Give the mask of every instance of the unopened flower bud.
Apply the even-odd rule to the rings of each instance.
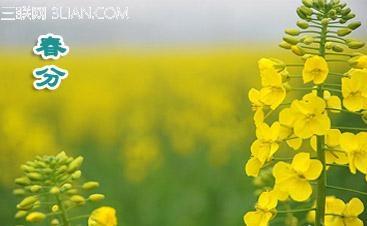
[[[99,187],[99,183],[95,181],[89,181],[91,182],[87,182],[82,185],[82,188],[85,190],[89,190]]]
[[[51,225],[54,226],[60,225],[60,223],[58,219],[54,219],[51,221]]]
[[[40,212],[33,212],[29,214],[28,214],[26,218],[26,221],[33,223],[40,222],[46,218],[46,215]]]
[[[69,191],[68,189],[66,193],[70,195],[77,194],[78,192],[78,190],[76,189],[69,189]]]
[[[299,40],[296,38],[292,36],[288,35],[287,35],[283,37],[283,40],[288,43],[292,45],[295,45],[299,43]]]
[[[352,19],[356,17],[356,15],[352,13],[349,14],[345,16],[343,16],[343,19],[347,20],[347,21]]]
[[[353,31],[351,29],[347,28],[341,28],[343,29],[339,29],[337,32],[337,35],[340,36],[345,36],[351,33]]]
[[[96,202],[97,202],[104,199],[106,197],[102,194],[93,194],[91,195],[90,195],[88,199],[91,201]]]
[[[61,174],[67,171],[68,167],[65,165],[60,166],[56,171],[56,174]]]
[[[83,196],[79,195],[73,195],[70,199],[70,200],[78,205],[83,205],[85,202],[85,198]]]
[[[35,193],[39,192],[42,188],[42,186],[38,185],[34,185],[30,187],[30,191],[34,193]]]
[[[23,189],[14,189],[13,192],[13,194],[17,196],[21,196],[26,194],[26,191]]]
[[[304,20],[310,19],[308,18],[310,17],[305,14],[304,13],[301,9],[300,7],[299,7],[296,12],[297,12],[297,15],[302,19],[306,19]]]
[[[308,36],[304,38],[303,41],[304,44],[309,45],[313,43],[314,42],[314,38],[310,36]]]
[[[60,193],[60,189],[59,188],[55,186],[56,187],[52,187],[49,192],[51,193],[49,194],[54,194],[55,195]]]
[[[332,48],[333,51],[338,52],[343,52],[344,50],[342,46],[334,44]]]
[[[361,41],[354,40],[354,41],[347,42],[347,46],[352,49],[359,49],[365,46],[365,43]]]
[[[306,54],[301,57],[303,58],[301,59],[306,60],[314,55],[311,54]]]
[[[358,22],[354,22],[348,25],[348,28],[352,29],[353,30],[354,30],[360,27],[361,26],[361,22],[357,21]]]
[[[311,16],[313,12],[311,8],[305,6],[301,6],[300,9],[306,16]]]
[[[19,212],[18,210],[14,217],[16,219],[22,218],[26,216],[28,212],[23,210],[19,210]]]
[[[297,29],[287,29],[286,28],[285,33],[292,36],[296,36],[300,34],[301,31]]]
[[[304,20],[300,20],[297,22],[297,26],[302,29],[306,29],[309,28],[309,24],[305,21]]]
[[[51,208],[51,210],[53,213],[58,212],[60,208],[59,207],[58,205],[53,205]]]
[[[326,42],[325,44],[325,48],[328,49],[332,49],[334,45],[334,43],[330,42]]]
[[[30,179],[26,177],[23,177],[15,179],[15,183],[19,185],[24,185],[22,186],[29,185],[31,183]]]
[[[39,173],[33,172],[29,173],[28,172],[27,176],[29,179],[34,180],[42,180],[43,176]]]
[[[18,208],[21,209],[25,208],[33,204],[37,201],[38,201],[38,200],[37,196],[30,196],[25,198],[18,204]]]
[[[61,189],[64,191],[69,189],[73,187],[72,186],[70,183],[65,183],[67,184],[62,185]]]
[[[72,174],[72,179],[79,179],[80,178],[82,174],[80,170],[76,171]]]
[[[300,47],[295,45],[291,47],[292,52],[297,55],[299,56],[303,56],[305,53],[305,51]]]
[[[67,156],[65,152],[64,151],[60,152],[60,153],[56,155],[56,159],[57,159],[61,162],[66,161],[68,157]]]
[[[351,9],[350,8],[346,8],[342,10],[341,13],[343,16],[348,15],[350,12],[351,14]]]
[[[307,7],[312,7],[313,5],[313,0],[302,0],[302,3]]]
[[[330,23],[330,19],[329,18],[325,18],[321,20],[321,24],[325,26],[326,26]]]
[[[282,41],[279,45],[279,47],[286,49],[291,49],[291,45],[284,41]]]
[[[28,165],[23,164],[22,166],[21,164],[21,170],[23,170],[25,172],[30,172],[34,171],[34,168]]]
[[[83,161],[83,157],[81,156],[80,156],[76,158],[69,164],[68,171],[70,173],[71,173],[78,169],[81,165]]]

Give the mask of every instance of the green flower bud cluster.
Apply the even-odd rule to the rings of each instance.
[[[22,198],[20,202],[16,206],[18,210],[14,217],[17,219],[23,219],[28,222],[35,223],[49,220],[50,224],[54,226],[61,225],[70,226],[69,214],[72,209],[83,206],[88,202],[97,202],[104,199],[104,195],[90,192],[99,187],[99,183],[95,181],[89,181],[82,184],[78,183],[82,174],[80,168],[83,162],[84,158],[81,156],[75,158],[67,156],[64,151],[55,156],[39,156],[33,161],[29,161],[20,167],[23,172],[23,176],[15,179],[15,183],[20,187],[14,189],[13,194]]]
[[[365,43],[361,41],[352,39],[346,39],[345,37],[361,26],[361,22],[357,21],[351,22],[355,15],[347,5],[339,0],[302,0],[302,5],[297,9],[297,13],[301,20],[296,23],[297,28],[286,29],[283,41],[278,45],[282,48],[290,50],[298,56],[311,55],[318,54],[313,51],[317,50],[322,41],[326,45],[326,49],[332,53],[341,53],[348,49],[356,50],[365,46]],[[326,40],[321,40],[322,34],[326,34]],[[355,53],[351,53],[350,54],[355,55]]]

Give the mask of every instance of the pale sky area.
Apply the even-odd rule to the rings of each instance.
[[[15,0],[0,0],[0,7],[17,6],[79,7],[100,6],[129,7],[129,21],[112,21],[108,20],[92,21],[88,20],[56,21],[0,21],[0,45],[19,45],[33,43],[38,35],[50,32],[64,36],[70,42],[81,44],[123,44],[130,45],[168,43],[176,44],[181,43],[210,43],[251,42],[257,41],[261,42],[276,41],[280,40],[285,28],[294,26],[297,19],[295,8],[300,5],[301,0],[102,0],[31,0],[27,1]],[[364,24],[357,35],[367,37],[367,0],[347,0],[347,2]]]

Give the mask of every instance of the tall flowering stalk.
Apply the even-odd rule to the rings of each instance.
[[[298,29],[287,29],[280,47],[290,50],[305,62],[301,64],[286,64],[279,60],[271,58],[264,58],[259,61],[259,66],[262,88],[249,90],[249,96],[254,112],[254,120],[256,127],[256,139],[251,146],[251,156],[245,167],[246,175],[255,177],[255,183],[265,186],[264,175],[272,174],[270,187],[264,187],[261,191],[254,211],[247,212],[244,216],[244,223],[249,226],[268,226],[272,220],[277,221],[285,215],[285,225],[295,225],[308,223],[317,226],[360,226],[365,224],[358,217],[364,210],[364,204],[357,197],[346,200],[327,195],[335,189],[360,195],[367,195],[367,191],[359,191],[329,184],[327,178],[334,167],[340,167],[354,174],[359,173],[367,175],[367,127],[363,128],[351,127],[347,120],[341,127],[335,118],[339,114],[354,116],[363,125],[367,117],[367,56],[353,51],[364,47],[364,42],[346,37],[362,24],[359,22],[350,22],[355,16],[347,5],[337,0],[303,0],[302,5],[296,11],[301,20],[297,22]],[[350,65],[350,70],[344,73],[335,72],[336,64]],[[278,151],[286,145],[295,150],[290,155]],[[299,94],[303,96],[299,99],[295,99]],[[296,216],[304,216],[300,221]],[[278,120],[270,122],[274,117]],[[278,112],[278,117],[273,116]]]
[[[75,158],[67,156],[63,151],[55,156],[39,156],[33,161],[29,161],[21,166],[24,175],[14,180],[19,187],[14,190],[14,194],[22,198],[17,207],[18,211],[14,217],[19,220],[25,220],[26,223],[48,223],[45,225],[58,226],[65,226],[80,225],[76,223],[84,218],[88,218],[88,226],[117,226],[117,221],[114,208],[109,207],[101,207],[95,210],[89,215],[73,215],[74,208],[82,208],[89,202],[97,202],[103,200],[105,195],[96,193],[89,194],[91,190],[96,189],[100,184],[96,181],[89,181],[82,184],[78,183],[82,173],[80,169],[83,161],[83,157],[79,156]],[[87,198],[83,194],[88,194]]]

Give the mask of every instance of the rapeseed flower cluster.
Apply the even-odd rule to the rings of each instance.
[[[88,216],[75,215],[75,209],[81,209],[88,203],[94,203],[103,200],[105,196],[99,193],[91,193],[91,191],[99,187],[99,182],[95,181],[87,181],[82,184],[78,183],[82,175],[81,166],[84,160],[83,156],[79,156],[75,158],[67,156],[65,152],[61,152],[55,156],[37,156],[34,161],[29,161],[22,165],[23,176],[15,179],[15,183],[20,187],[13,190],[13,194],[23,199],[16,205],[18,212],[14,215],[17,221],[25,221],[31,223],[41,223],[46,221],[53,226],[70,226],[75,224]],[[100,207],[92,212],[88,220],[88,226],[117,226],[117,221],[115,210],[111,207]]]
[[[364,47],[364,42],[344,38],[360,26],[361,22],[348,22],[355,17],[347,5],[337,0],[302,0],[303,5],[296,10],[301,20],[297,22],[298,29],[287,29],[286,34],[280,46],[291,51],[302,58],[303,63],[287,64],[274,58],[262,58],[258,63],[261,82],[261,89],[251,88],[248,95],[254,112],[254,123],[256,127],[256,139],[251,146],[251,156],[245,166],[246,175],[256,178],[256,183],[263,185],[261,172],[271,169],[273,178],[271,187],[266,186],[260,195],[254,211],[247,212],[244,216],[244,221],[247,226],[268,226],[274,218],[283,218],[286,225],[297,225],[298,217],[302,216],[315,226],[363,226],[363,221],[358,217],[364,212],[364,203],[356,196],[346,203],[340,198],[326,196],[326,190],[340,190],[366,196],[367,193],[329,184],[327,178],[333,167],[348,169],[351,174],[359,173],[367,176],[367,128],[335,125],[335,116],[345,113],[357,118],[361,124],[366,121],[367,111],[367,55],[350,51]],[[334,71],[335,63],[350,64],[350,70],[343,73]],[[285,156],[281,150],[286,145],[293,149]],[[273,116],[278,112],[278,117]]]

